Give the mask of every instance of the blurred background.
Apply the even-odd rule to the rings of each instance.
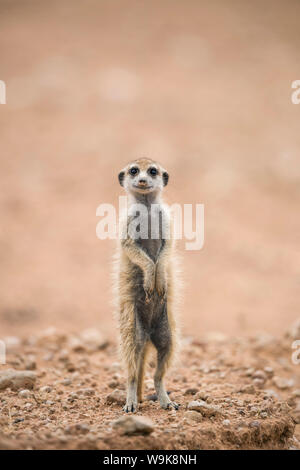
[[[300,192],[300,107],[291,103],[291,82],[300,78],[299,0],[255,0],[251,1],[147,0],[0,0],[0,77],[7,85],[7,104],[0,107],[0,334],[24,335],[51,325],[74,330],[96,326],[112,338],[116,334],[111,305],[110,268],[115,242],[96,238],[96,209],[101,202],[117,204],[122,190],[117,181],[117,173],[129,160],[142,156],[159,160],[170,173],[170,182],[165,192],[166,202],[205,204],[205,244],[201,251],[187,251],[180,245],[185,285],[181,316],[184,334],[200,335],[211,330],[240,335],[261,331],[277,335],[299,316],[300,286],[299,214]]]

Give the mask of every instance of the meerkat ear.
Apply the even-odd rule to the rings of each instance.
[[[165,187],[168,183],[169,179],[169,175],[165,170],[162,175],[163,183]]]
[[[118,176],[119,182],[121,186],[123,186],[123,182],[125,174],[125,172],[123,171],[121,171]]]

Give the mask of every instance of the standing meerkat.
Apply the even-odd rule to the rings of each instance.
[[[154,383],[158,399],[162,408],[166,409],[171,408],[178,409],[178,405],[169,398],[163,383],[163,379],[177,345],[177,333],[173,310],[174,298],[174,263],[173,241],[170,216],[167,206],[163,204],[161,196],[162,190],[168,184],[169,175],[159,164],[149,159],[142,158],[134,161],[126,166],[119,174],[119,182],[128,194],[128,208],[126,217],[120,227],[122,237],[119,244],[117,285],[118,309],[121,344],[121,354],[127,366],[128,377],[127,400],[123,411],[130,412],[136,412],[138,403],[142,399],[142,395],[145,361],[150,345],[155,347],[157,354],[157,364],[154,379]]]

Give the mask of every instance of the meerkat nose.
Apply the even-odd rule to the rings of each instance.
[[[139,181],[139,185],[145,185],[146,184],[146,180],[144,179],[140,179]]]

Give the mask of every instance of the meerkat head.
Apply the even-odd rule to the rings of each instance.
[[[147,194],[162,191],[163,187],[167,185],[169,177],[168,173],[156,162],[149,159],[141,158],[130,163],[118,174],[119,181],[126,191],[132,194],[136,193],[143,194]]]

